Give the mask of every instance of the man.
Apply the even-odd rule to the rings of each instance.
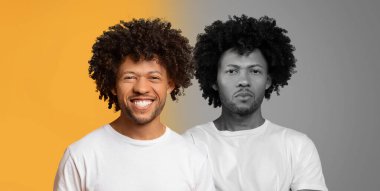
[[[322,172],[319,156],[313,142],[305,135],[294,130],[277,125],[262,117],[261,106],[264,97],[268,99],[273,91],[279,93],[279,87],[285,86],[295,70],[294,48],[290,43],[290,39],[284,35],[287,31],[277,26],[275,20],[265,17],[259,19],[251,18],[244,15],[240,17],[235,16],[225,22],[217,21],[205,28],[205,33],[198,36],[193,59],[196,65],[196,75],[205,99],[215,107],[222,106],[221,116],[211,122],[191,128],[183,135],[207,153],[212,167],[214,180],[217,191],[270,191],[309,190],[327,190]]]
[[[64,191],[80,191],[101,190],[105,191],[120,190],[147,191],[157,190],[162,191],[213,191],[214,187],[206,156],[200,154],[196,147],[168,128],[160,120],[160,114],[164,107],[167,94],[174,100],[182,93],[183,89],[189,86],[194,70],[190,63],[191,55],[191,49],[186,38],[181,35],[179,30],[171,29],[171,24],[159,19],[151,20],[135,20],[124,22],[111,27],[98,38],[92,49],[93,55],[89,63],[89,76],[95,80],[101,99],[108,100],[109,110],[113,106],[116,111],[120,110],[120,117],[108,124],[94,131],[68,147],[61,161],[55,179],[54,190]]]

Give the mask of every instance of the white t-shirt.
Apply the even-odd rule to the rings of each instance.
[[[305,135],[297,131],[274,124],[267,120],[262,125],[254,129],[231,132],[232,131],[219,131],[212,122],[193,127],[184,133],[184,137],[198,146],[201,150],[207,154],[211,164],[213,173],[216,190],[221,191],[284,191],[305,189],[320,190],[327,191],[320,161],[318,153],[312,141]]]
[[[165,133],[157,139],[149,140],[138,140],[132,139],[117,132],[110,125],[106,125],[89,134],[67,148],[59,166],[55,179],[54,190],[57,191],[213,191],[215,190],[211,172],[206,156],[202,154],[193,144],[189,143],[169,128],[166,128]]]

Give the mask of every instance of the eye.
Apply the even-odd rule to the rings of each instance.
[[[235,69],[227,69],[225,72],[225,73],[230,74],[236,74],[239,72]]]
[[[161,79],[161,77],[159,76],[150,76],[149,79],[153,81],[160,81]]]
[[[257,69],[252,69],[251,68],[250,73],[255,74],[260,74],[263,72],[261,70]]]
[[[131,80],[136,79],[136,76],[131,75],[127,75],[123,77],[123,80]]]

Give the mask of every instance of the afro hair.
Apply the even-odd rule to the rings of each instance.
[[[196,69],[195,76],[199,83],[202,95],[207,101],[208,98],[208,104],[218,108],[221,104],[218,91],[212,88],[212,84],[216,84],[218,64],[223,53],[228,50],[232,49],[241,55],[253,52],[256,48],[261,51],[268,64],[268,73],[271,78],[272,84],[265,92],[265,98],[269,99],[272,92],[275,91],[279,96],[279,88],[288,85],[288,81],[295,72],[295,64],[296,60],[293,54],[295,48],[290,43],[290,38],[285,35],[287,31],[277,26],[275,20],[266,16],[257,19],[243,15],[240,17],[234,16],[230,18],[225,22],[218,20],[210,25],[205,27],[205,33],[197,35],[197,41],[194,50],[193,61]]]

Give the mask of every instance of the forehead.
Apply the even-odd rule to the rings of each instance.
[[[165,67],[162,66],[157,58],[154,58],[150,60],[146,60],[142,59],[136,61],[129,56],[127,56],[124,61],[123,61],[119,67],[118,72],[120,74],[127,72],[137,73],[142,74],[154,72],[158,72],[162,74],[166,74],[166,70]]]
[[[242,55],[235,51],[231,49],[229,49],[222,54],[219,65],[219,68],[232,67],[251,67],[256,66],[264,68],[267,68],[267,63],[263,55],[259,49],[255,49],[254,51],[243,54]]]

